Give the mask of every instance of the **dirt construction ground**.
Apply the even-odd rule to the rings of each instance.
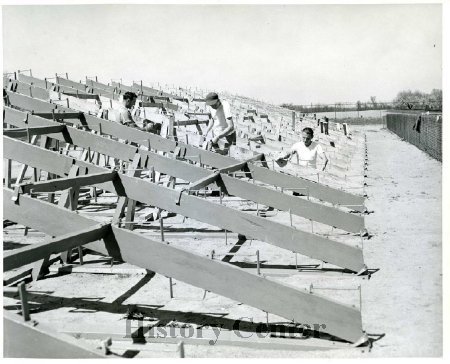
[[[322,357],[326,358],[347,357],[434,357],[442,355],[442,281],[441,195],[442,164],[380,126],[367,126],[358,130],[367,135],[368,163],[366,185],[368,215],[364,218],[370,238],[364,241],[364,257],[366,265],[374,272],[370,278],[339,274],[324,276],[320,274],[279,274],[268,278],[306,289],[312,282],[315,287],[353,288],[361,285],[361,303],[358,290],[324,290],[323,294],[349,304],[361,305],[363,328],[373,340],[371,347],[353,348],[348,344],[336,342],[331,349],[326,340],[310,339],[310,350],[293,349],[288,347],[271,350],[264,349],[265,340],[253,347],[221,345],[220,341],[227,338],[235,321],[241,318],[252,318],[254,322],[286,323],[286,320],[225,298],[176,281],[173,287],[174,298],[170,298],[168,278],[125,264],[113,267],[116,274],[88,274],[75,272],[76,266],[70,274],[57,273],[55,266],[46,278],[27,285],[32,305],[32,318],[61,332],[67,332],[79,337],[94,348],[99,346],[102,337],[113,336],[111,350],[117,355],[139,357],[177,357],[176,346],[167,342],[149,344],[143,350],[136,343],[129,347],[114,337],[125,336],[127,329],[126,315],[142,314],[146,324],[157,322],[179,329],[187,323],[199,327],[216,323],[225,327],[215,345],[193,345],[186,341],[185,357]],[[242,266],[255,267],[255,249],[274,253],[272,263],[295,264],[292,252],[285,253],[263,243],[254,241],[245,243],[239,250]],[[204,227],[204,231],[188,237],[191,249],[206,256],[214,248],[218,254],[224,248],[222,235],[215,240],[211,235],[220,233],[211,227]],[[16,225],[5,229],[4,248],[8,249],[20,243],[24,228]],[[180,216],[171,220],[174,233],[167,237],[177,246],[184,245]],[[110,264],[103,256],[89,255],[85,257],[86,263],[106,271]],[[4,308],[14,311],[19,301],[17,296],[4,297]],[[30,229],[29,237],[39,241],[45,237]],[[147,228],[147,233],[156,237],[159,230]],[[227,238],[234,243],[238,235],[230,233]],[[299,256],[298,264],[307,263]]]

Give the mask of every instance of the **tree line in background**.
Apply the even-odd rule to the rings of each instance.
[[[304,113],[333,112],[348,111],[381,110],[399,109],[406,110],[442,111],[442,90],[438,89],[434,89],[428,94],[423,92],[407,90],[399,92],[392,102],[378,102],[375,96],[371,96],[369,101],[358,101],[355,103],[346,103],[340,102],[332,104],[324,104],[296,105],[291,103],[287,104],[281,104],[281,107]]]

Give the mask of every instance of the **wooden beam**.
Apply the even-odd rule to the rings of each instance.
[[[220,173],[219,172],[215,172],[198,181],[192,182],[189,186],[189,190],[198,190],[203,188],[213,183],[217,182],[217,179],[221,178],[220,177]]]
[[[76,93],[65,91],[63,91],[62,94],[68,96],[75,97],[81,99],[91,99],[100,100],[99,95],[94,94]]]
[[[157,185],[137,178],[119,174],[114,183],[108,182],[103,184],[102,188],[122,196],[157,207],[216,226],[243,234],[249,237],[263,241],[273,245],[339,266],[357,272],[365,268],[361,249],[292,228],[266,219],[248,214],[193,196],[184,195],[177,191]],[[68,157],[44,150],[19,141],[4,137],[4,157],[10,157],[29,165],[35,165],[28,159],[33,159],[38,167],[47,170],[39,164],[41,159],[45,159],[45,165],[49,172],[61,175],[67,174],[73,163],[88,168],[88,173],[97,173],[107,171],[107,169],[83,162],[77,161]],[[63,166],[54,165],[58,163]],[[60,171],[65,168],[64,173]],[[47,153],[45,158],[42,156]]]
[[[308,324],[312,328],[321,325],[320,330],[354,343],[363,336],[361,315],[360,311],[355,308],[324,297],[319,294],[295,289],[242,270],[226,263],[203,257],[167,244],[151,240],[140,234],[112,226],[112,233],[105,238],[110,249],[114,249],[124,261],[224,296],[260,309],[303,324]],[[58,235],[98,224],[97,222],[43,201],[24,196],[19,207],[11,201],[12,191],[4,189],[4,217],[39,230],[51,235]],[[104,253],[106,245],[101,241],[87,244],[86,247]],[[230,284],[230,282],[239,282],[239,284]],[[58,224],[53,220],[58,220]]]
[[[82,113],[78,112],[53,112],[55,111],[49,113],[43,112],[45,113],[34,113],[36,116],[47,119],[53,119],[57,120],[68,119],[79,119]]]
[[[135,91],[139,91],[143,93],[144,95],[148,96],[152,96],[159,95],[161,92],[162,91],[145,86],[144,86],[135,82],[133,82],[133,86],[132,86]]]
[[[57,108],[57,104],[51,104],[47,102],[27,96],[12,92],[6,91],[7,96],[11,105],[20,107],[30,111],[39,112],[44,113],[44,112],[48,113]]]
[[[86,80],[86,85],[92,88],[96,88],[105,90],[110,92],[114,92],[115,88],[115,87],[104,84],[97,81],[90,80]]]
[[[49,98],[50,94],[48,90],[44,88],[29,84],[21,82],[17,80],[11,80],[3,86],[8,86],[8,90],[10,90],[32,97],[47,101]]]
[[[3,354],[5,358],[38,358],[47,359],[51,358],[66,359],[99,358],[105,358],[102,352],[81,344],[80,340],[76,339],[71,336],[57,332],[52,327],[41,324],[36,325],[35,321],[23,322],[21,316],[4,310],[3,315],[4,343],[4,350]]]
[[[110,225],[108,224],[101,223],[85,229],[59,236],[40,243],[29,245],[25,247],[9,251],[4,252],[3,257],[3,268],[5,272],[39,260],[48,257],[52,254],[61,253],[78,246],[102,239],[110,230]]]
[[[365,229],[363,217],[344,212],[331,207],[309,201],[301,198],[297,198],[265,187],[253,185],[244,181],[222,174],[221,177],[226,189],[230,195],[233,195],[284,211],[291,211],[292,214],[299,216],[332,226],[347,231],[357,233]],[[306,195],[307,191],[304,190],[300,192]]]
[[[180,196],[179,192],[137,179],[122,175],[118,176],[128,197],[187,217],[245,235],[249,238],[257,239],[273,245],[342,267],[357,272],[365,268],[362,252],[360,248],[345,244],[310,233],[301,231],[291,227],[229,208],[225,206],[216,204],[197,197],[184,194]]]
[[[175,122],[175,125],[178,126],[184,126],[195,125],[199,125],[208,124],[209,120],[203,120],[191,119],[189,120],[180,120]]]
[[[309,196],[320,200],[329,202],[340,205],[354,205],[353,209],[361,212],[365,211],[364,203],[365,199],[363,196],[356,195],[308,180],[280,173],[249,163],[249,168],[254,179],[261,182],[286,189],[298,189],[307,188],[309,192]]]
[[[62,132],[66,127],[65,125],[53,125],[51,126],[45,126],[24,128],[8,129],[3,129],[3,135],[13,137],[24,137],[30,135],[43,135]]]
[[[28,84],[37,86],[42,88],[46,88],[49,82],[38,78],[26,75],[22,73],[19,73],[18,76],[18,80],[21,82]]]
[[[85,175],[73,177],[72,178],[68,177],[61,179],[55,179],[33,183],[29,183],[21,185],[20,187],[23,193],[36,192],[51,192],[63,190],[70,188],[78,188],[83,186],[87,186],[94,185],[111,181],[115,179],[117,175],[117,171],[106,171],[104,172],[96,173]]]
[[[193,337],[186,338],[185,329],[173,327],[166,331],[166,336],[162,338],[158,326],[154,326],[147,331],[147,327],[142,320],[140,323],[133,324],[133,328],[137,329],[141,327],[145,330],[139,338],[145,339],[145,342],[133,343],[133,337],[124,337],[124,334],[120,332],[89,332],[72,329],[65,329],[63,333],[79,338],[90,340],[104,340],[105,336],[112,338],[113,343],[111,347],[111,351],[118,350],[154,351],[152,343],[178,344],[182,338],[185,345],[202,345],[209,346],[214,342],[214,347],[223,346],[240,347],[251,349],[286,351],[307,351],[349,349],[355,352],[360,349],[352,347],[352,344],[346,342],[332,341],[311,337],[306,333],[306,337],[301,337],[298,333],[294,334],[287,332],[279,332],[280,337],[276,337],[277,331],[269,332],[262,331],[262,336],[267,335],[266,337],[257,337],[254,332],[247,332],[241,335],[237,331],[221,329],[219,337],[217,337],[218,332],[210,328],[196,328],[195,333]],[[135,335],[140,335],[138,330]],[[73,269],[80,269],[78,266]]]
[[[243,161],[245,162],[240,162],[233,165],[232,165],[222,168],[219,169],[219,172],[224,174],[231,173],[242,170],[243,168],[247,166],[247,161]]]
[[[86,85],[80,83],[64,78],[57,76],[56,79],[56,83],[60,85],[67,86],[73,89],[77,89],[81,91],[85,91],[86,89]]]

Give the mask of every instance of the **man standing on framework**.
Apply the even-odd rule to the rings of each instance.
[[[212,115],[205,133],[205,138],[213,128],[213,137],[211,141],[213,147],[217,148],[219,139],[224,138],[229,145],[236,145],[236,133],[229,103],[219,99],[218,93],[212,92],[206,95],[205,101],[208,112]]]
[[[326,167],[328,163],[328,159],[320,144],[312,141],[314,133],[312,128],[307,127],[302,130],[302,141],[295,143],[291,148],[289,152],[279,157],[276,161],[280,161],[288,159],[288,162],[295,153],[297,156],[297,163],[302,166],[307,167],[317,168],[317,155],[318,155],[325,160],[322,170],[323,171]]]

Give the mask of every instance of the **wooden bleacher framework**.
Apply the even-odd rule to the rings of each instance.
[[[55,84],[19,73],[19,80],[8,80],[4,94],[4,121],[3,153],[7,168],[3,194],[5,219],[33,228],[53,237],[45,242],[13,250],[4,254],[4,270],[11,270],[36,261],[39,274],[53,253],[66,253],[80,246],[187,283],[311,327],[318,323],[323,324],[321,331],[353,343],[365,341],[360,310],[317,294],[294,289],[245,270],[177,248],[164,241],[156,241],[133,231],[135,207],[137,202],[237,233],[247,239],[255,239],[344,269],[347,273],[362,274],[367,272],[361,246],[351,245],[311,232],[243,212],[198,196],[198,190],[208,194],[218,190],[220,196],[232,196],[338,229],[361,236],[365,233],[364,218],[364,197],[302,178],[280,173],[270,169],[264,154],[260,153],[243,161],[178,141],[122,125],[70,107],[48,101],[50,91],[85,100],[107,97],[115,101],[122,92],[133,91],[139,94],[141,105],[173,110],[179,108],[174,102],[190,102],[186,98],[134,83],[131,87],[113,81],[110,85],[87,79],[85,85],[57,76]],[[101,223],[78,214],[80,189],[85,187],[104,190],[118,197],[116,214],[109,223]],[[174,126],[194,125],[199,128],[206,120],[190,119],[173,122]],[[169,176],[170,187],[159,184],[155,174]],[[35,171],[33,181],[23,181],[27,167]],[[22,166],[19,173],[13,176],[11,171],[12,161]],[[82,148],[81,157],[71,156],[70,149]],[[303,197],[293,197],[284,191],[302,191]],[[40,180],[41,170],[47,172],[47,179]],[[35,197],[48,192],[48,198]],[[149,172],[150,180],[140,177]],[[189,117],[203,114],[191,112]],[[57,202],[54,194],[61,193]],[[240,282],[232,286],[228,282]]]

